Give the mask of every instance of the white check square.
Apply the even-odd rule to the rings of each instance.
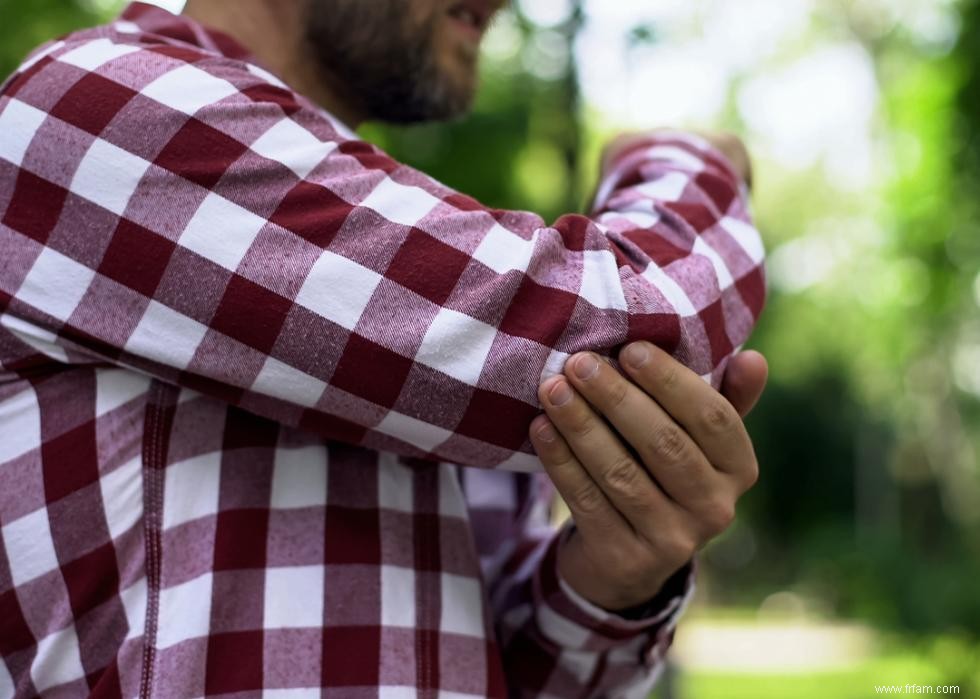
[[[400,413],[390,410],[374,430],[392,437],[430,453],[451,437],[453,433],[447,430]]]
[[[184,65],[162,75],[142,90],[143,95],[160,103],[190,116],[197,114],[202,108],[220,102],[233,95],[239,94],[239,90],[230,82],[216,77],[191,65]]]
[[[99,482],[105,513],[110,535],[113,539],[117,539],[130,530],[140,521],[143,513],[142,462],[141,457],[137,457],[101,477]]]
[[[473,254],[473,258],[477,260],[499,274],[505,274],[510,271],[525,272],[529,267],[539,233],[535,233],[531,240],[526,240],[508,230],[499,224],[495,225],[488,231]]]
[[[324,506],[327,501],[327,474],[328,452],[326,447],[317,445],[291,449],[281,448],[276,449],[275,456],[270,507],[274,509],[289,509]]]
[[[58,338],[56,334],[41,328],[18,318],[6,314],[0,316],[0,326],[4,327],[19,339],[39,352],[63,364],[69,364],[70,360],[65,350],[57,344]]]
[[[125,590],[120,591],[119,597],[123,607],[129,628],[126,636],[127,640],[139,638],[144,634],[148,596],[146,578],[142,577]]]
[[[325,250],[311,269],[296,299],[297,303],[327,319],[349,330],[354,329],[382,279],[381,275],[346,258]]]
[[[720,222],[720,226],[731,235],[746,252],[755,264],[759,264],[764,260],[765,254],[764,246],[760,235],[757,229],[749,224],[733,217],[725,217]]]
[[[16,296],[21,301],[63,322],[67,321],[81,302],[95,275],[93,270],[50,248],[45,248],[35,261]]]
[[[125,351],[138,356],[151,359],[171,367],[183,370],[189,365],[208,330],[206,326],[153,300],[148,306],[139,324],[126,344]]]
[[[266,158],[283,164],[295,173],[300,179],[304,179],[338,147],[338,143],[322,141],[290,118],[284,118],[271,128],[251,146],[251,150]]]
[[[692,252],[707,257],[714,268],[720,289],[724,290],[729,288],[734,285],[734,280],[725,262],[716,250],[705,241],[703,237],[698,236],[695,241]]]
[[[41,433],[40,410],[36,394],[33,388],[27,389],[7,399],[0,402],[0,425],[4,425],[3,438],[0,442],[0,464],[6,463],[26,453],[41,448]]]
[[[0,114],[0,158],[6,160],[19,167],[36,133],[47,117],[45,113],[25,103],[15,99],[10,99]]]
[[[680,284],[673,279],[665,270],[655,263],[651,263],[643,273],[643,278],[656,287],[681,318],[697,316],[697,312],[689,297]]]
[[[13,697],[15,694],[15,684],[5,662],[0,662],[0,696],[9,697]]]
[[[14,586],[18,586],[58,569],[59,563],[55,550],[46,509],[41,508],[2,527],[2,536]]]
[[[398,628],[415,628],[418,622],[415,605],[416,594],[415,583],[416,572],[411,569],[388,565],[381,565],[381,627]]]
[[[444,464],[439,467],[439,514],[446,517],[453,517],[465,520],[468,516],[466,499],[462,491],[461,484],[456,469],[452,466]]]
[[[483,618],[484,603],[482,589],[478,580],[471,578],[445,573],[441,573],[441,608],[440,629],[441,633],[453,633],[476,638],[483,638],[485,634]]]
[[[378,699],[418,699],[419,690],[415,687],[393,685],[386,685],[378,687]],[[444,693],[441,689],[436,699],[446,699]]]
[[[153,380],[147,376],[129,370],[117,369],[102,369],[96,371],[96,417],[100,417],[117,409],[143,395],[148,392]]]
[[[57,60],[62,63],[66,63],[88,71],[94,71],[103,65],[117,58],[139,51],[139,47],[114,43],[109,39],[103,38],[87,42],[78,48],[61,55]]]
[[[410,514],[414,512],[414,485],[413,472],[401,463],[395,455],[388,453],[380,453],[379,457],[378,476],[378,505],[381,509],[401,512]]]
[[[701,172],[704,168],[704,162],[699,158],[688,151],[680,147],[665,145],[658,145],[647,150],[646,154],[648,158],[653,159],[667,160],[686,168],[696,173]]]
[[[670,172],[655,180],[636,186],[636,190],[653,199],[665,202],[674,202],[679,201],[690,181],[690,177],[682,172]]]
[[[264,615],[263,627],[267,629],[292,628],[319,628],[323,625],[324,566],[309,566],[267,569],[265,574]]]
[[[582,649],[592,636],[589,630],[560,615],[545,603],[537,607],[537,623],[543,634],[553,642],[564,648],[575,649]]]
[[[36,52],[23,62],[18,68],[18,73],[23,74],[46,57],[60,50],[66,45],[64,41],[58,41],[51,44],[45,48]]]
[[[35,656],[30,669],[32,683],[36,691],[42,693],[51,688],[84,678],[86,673],[81,661],[78,637],[73,626],[47,636],[38,642]]]
[[[407,226],[415,226],[442,202],[438,199],[421,188],[401,185],[386,176],[360,205],[375,211],[389,221]]]
[[[181,246],[230,271],[236,271],[251,246],[267,223],[265,219],[230,201],[214,193],[209,193],[197,210],[178,241]]]
[[[249,73],[277,87],[288,89],[288,86],[277,77],[263,68],[250,63],[245,65]]]
[[[477,384],[497,334],[497,329],[465,314],[443,307],[432,322],[416,354],[417,361],[472,386]]]
[[[157,639],[157,649],[165,649],[189,639],[207,637],[210,630],[211,603],[213,583],[213,574],[209,572],[196,578],[175,586],[161,590],[159,594],[159,605]]]
[[[251,389],[255,393],[279,399],[291,404],[307,408],[315,407],[327,388],[326,383],[271,357],[267,357],[263,367],[253,383]]]
[[[215,515],[218,510],[220,491],[221,453],[217,451],[194,457],[179,463],[168,466],[165,472],[163,526],[165,530],[198,519]]]
[[[601,251],[587,250],[583,253],[583,275],[581,287],[581,295],[594,306],[600,309],[627,310],[627,305],[619,272],[618,262],[611,251]]]
[[[120,216],[124,214],[133,195],[150,166],[150,163],[112,144],[97,138],[92,144],[76,171],[70,186],[72,192]]]

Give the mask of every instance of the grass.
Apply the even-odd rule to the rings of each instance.
[[[931,696],[956,696],[962,699],[980,699],[980,648],[964,644],[948,637],[924,638],[889,636],[877,644],[877,651],[869,658],[838,670],[797,672],[768,672],[764,673],[697,670],[686,672],[682,669],[673,677],[674,692],[669,699],[866,699],[883,695],[875,691],[875,686],[916,684],[921,686],[959,685],[959,694],[935,694]],[[650,699],[665,699],[669,696],[662,686]],[[922,693],[908,692],[904,696],[930,696]]]

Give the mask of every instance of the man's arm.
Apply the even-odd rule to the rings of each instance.
[[[637,532],[656,528],[665,543],[705,534],[691,531],[687,521],[668,521],[655,501],[633,529],[624,528],[619,512],[581,503],[605,503],[606,493],[615,489],[601,475],[615,457],[630,448],[626,442],[594,423],[589,437],[581,438],[577,431],[599,416],[572,405],[574,428],[565,427],[568,417],[556,414],[555,423],[568,435],[546,443],[535,437],[543,463],[572,508],[576,525],[557,532],[548,524],[547,511],[554,492],[549,483],[519,474],[464,472],[464,488],[471,499],[470,514],[488,581],[509,685],[515,696],[608,697],[645,697],[658,676],[676,624],[693,591],[692,549],[680,552],[670,563],[660,551],[651,552]],[[707,467],[750,476],[755,470],[754,454],[738,414],[748,413],[767,380],[765,360],[755,352],[736,356],[726,373],[723,394],[731,402],[722,406],[733,422],[727,432],[694,430],[681,469]],[[690,415],[716,410],[725,399],[670,358],[663,357],[632,376],[639,386],[649,386],[652,394],[632,395],[629,419],[646,427],[650,434],[688,422]],[[650,396],[664,393],[661,378],[666,370],[681,376],[683,403],[666,400],[664,410]],[[616,374],[600,378],[602,390],[622,391],[627,381]],[[702,496],[708,501],[732,499],[737,488],[723,488],[720,494],[708,486]],[[648,479],[644,466],[632,461],[633,479]],[[659,474],[675,464],[658,461],[647,467]],[[521,513],[514,531],[508,531],[508,514]],[[639,500],[644,490],[639,486],[628,495]],[[607,401],[606,417],[618,417]],[[534,425],[539,430],[546,421],[544,417]],[[629,608],[625,613],[613,612],[611,608]],[[588,570],[587,577],[578,576],[579,569]]]
[[[537,469],[526,432],[539,407],[535,388],[581,349],[609,354],[630,340],[651,339],[703,375],[719,378],[730,352],[745,340],[763,304],[762,244],[749,222],[738,176],[720,153],[695,136],[656,134],[613,159],[592,218],[570,214],[549,225],[531,213],[491,210],[341,132],[321,110],[255,71],[193,51],[130,46],[124,36],[61,47],[9,83],[0,105],[6,169],[20,168],[4,214],[5,245],[18,249],[0,274],[5,310],[73,352],[123,365],[333,439],[412,456],[515,469]],[[86,224],[69,237],[45,228],[37,209],[56,211],[69,204]],[[64,173],[32,168],[51,147],[78,156]],[[111,111],[89,111],[95,105],[111,105]]]

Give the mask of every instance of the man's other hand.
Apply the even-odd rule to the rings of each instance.
[[[734,520],[736,502],[758,479],[758,467],[753,447],[742,418],[757,402],[766,382],[767,366],[763,356],[752,351],[736,356],[729,366],[721,394],[667,354],[649,343],[634,343],[618,357],[629,379],[592,353],[575,355],[565,366],[565,375],[544,381],[538,393],[548,415],[537,418],[531,426],[531,438],[543,465],[570,509],[576,528],[559,551],[559,571],[568,584],[586,599],[608,610],[624,610],[650,601],[672,575],[685,565],[703,545],[726,530]]]

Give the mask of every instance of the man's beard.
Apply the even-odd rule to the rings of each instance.
[[[438,64],[434,43],[437,25],[444,18],[436,12],[420,26],[413,24],[407,0],[306,0],[306,37],[326,79],[333,79],[369,118],[399,124],[448,119],[461,115],[470,107],[473,97],[473,86],[457,84]]]

